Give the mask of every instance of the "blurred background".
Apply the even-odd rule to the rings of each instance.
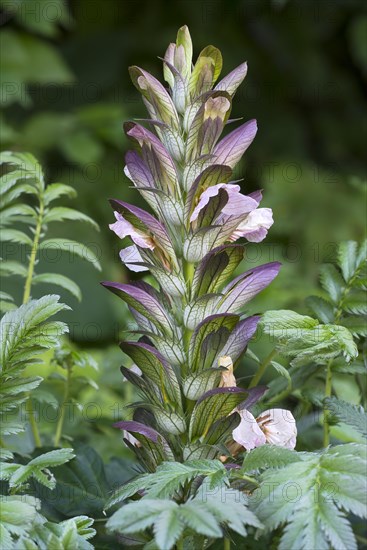
[[[125,280],[137,275],[125,272],[118,258],[120,244],[107,225],[114,220],[107,198],[114,197],[141,205],[141,200],[123,174],[124,157],[128,144],[121,131],[124,120],[145,116],[143,105],[128,76],[127,66],[137,64],[162,79],[162,57],[169,42],[175,41],[177,29],[186,23],[190,28],[196,55],[209,43],[221,49],[224,59],[224,75],[246,59],[249,66],[248,76],[235,98],[232,116],[258,119],[259,133],[236,171],[246,193],[259,188],[265,189],[262,205],[273,208],[275,223],[263,245],[249,245],[244,267],[279,259],[283,264],[281,274],[268,290],[251,304],[251,313],[278,308],[305,311],[304,298],[316,290],[320,264],[334,260],[338,241],[350,239],[360,240],[365,232],[365,169],[367,70],[367,4],[361,0],[69,0],[1,0],[1,148],[32,152],[44,164],[49,182],[62,182],[74,186],[78,193],[76,208],[96,219],[101,229],[99,234],[71,223],[65,224],[61,234],[72,239],[74,233],[96,252],[103,266],[103,273],[98,273],[86,262],[62,256],[53,259],[53,270],[70,276],[82,287],[83,299],[80,304],[67,296],[62,298],[74,308],[68,315],[73,340],[81,346],[93,349],[103,377],[104,391],[98,394],[93,388],[83,389],[85,401],[92,395],[112,408],[121,396],[120,353],[115,342],[128,323],[124,304],[98,285],[100,280]],[[7,245],[7,257],[19,252]],[[110,424],[111,410],[106,419]]]

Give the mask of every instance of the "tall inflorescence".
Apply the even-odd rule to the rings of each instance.
[[[192,42],[186,25],[178,31],[176,43],[169,45],[164,58],[164,78],[169,87],[169,91],[152,75],[137,66],[129,68],[132,81],[141,94],[150,117],[144,125],[128,121],[124,130],[135,148],[126,154],[125,174],[149,205],[154,214],[120,200],[110,200],[117,220],[109,227],[122,239],[129,238],[131,243],[120,251],[121,260],[131,271],[149,271],[155,282],[138,281],[127,284],[108,282],[102,283],[127,303],[137,326],[130,339],[121,343],[121,348],[137,367],[121,369],[126,379],[137,387],[141,400],[133,405],[133,419],[119,422],[117,426],[125,431],[125,440],[149,470],[154,470],[161,461],[219,457],[235,436],[238,445],[244,444],[238,431],[245,420],[243,412],[261,396],[262,388],[245,389],[237,387],[233,369],[255,331],[259,316],[243,317],[241,313],[248,302],[275,278],[280,268],[279,263],[270,263],[256,267],[230,279],[244,257],[246,241],[261,242],[273,222],[271,209],[259,207],[262,196],[260,190],[244,196],[233,179],[233,170],[254,139],[257,129],[255,119],[242,124],[220,139],[225,126],[231,124],[230,115],[234,94],[246,76],[247,66],[245,62],[216,84],[222,68],[222,55],[216,47],[206,46],[192,65]]]

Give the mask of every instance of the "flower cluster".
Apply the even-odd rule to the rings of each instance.
[[[126,379],[137,387],[141,400],[133,405],[133,418],[116,424],[129,436],[125,439],[148,469],[153,470],[164,460],[181,460],[189,458],[213,458],[221,456],[223,447],[234,441],[246,449],[268,442],[295,447],[295,424],[281,422],[279,411],[267,411],[255,420],[248,411],[262,396],[266,387],[247,389],[237,387],[232,367],[240,358],[256,329],[259,316],[243,317],[245,305],[276,277],[280,266],[276,261],[250,269],[230,280],[245,256],[245,242],[238,242],[241,238],[251,242],[262,242],[273,222],[271,208],[260,208],[261,190],[244,195],[233,177],[234,170],[257,133],[256,120],[245,122],[221,139],[223,129],[233,123],[230,118],[233,96],[248,72],[245,62],[217,83],[222,67],[222,58],[218,49],[212,46],[204,48],[193,66],[191,37],[186,26],[178,31],[176,43],[169,45],[164,58],[164,75],[169,91],[155,77],[138,67],[130,67],[132,81],[142,96],[150,117],[143,125],[133,122],[125,123],[125,133],[134,146],[126,155],[125,174],[148,204],[152,213],[120,200],[111,200],[116,220],[110,227],[125,244],[120,254],[122,262],[132,271],[149,271],[155,281],[154,285],[142,280],[131,283],[108,282],[102,283],[127,303],[137,326],[130,340],[121,343],[121,348],[138,368],[121,368]]]

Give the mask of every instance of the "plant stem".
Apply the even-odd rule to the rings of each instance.
[[[40,191],[39,198],[39,212],[34,237],[31,253],[30,253],[27,277],[25,282],[23,298],[23,304],[27,303],[30,297],[33,274],[38,250],[42,227],[44,210],[43,195],[42,191]],[[34,440],[35,446],[39,448],[42,444],[33,407],[32,398],[30,393],[28,393],[28,398],[26,404],[26,409]]]
[[[182,550],[184,549],[183,538],[181,538],[181,539],[177,541],[176,545],[176,549],[178,550]]]
[[[27,414],[31,428],[34,440],[35,446],[41,448],[42,444],[38,428],[34,410],[33,405],[32,398],[30,394],[28,394],[28,398],[26,404],[26,408]]]
[[[55,447],[59,446],[60,438],[61,440],[63,426],[65,418],[66,404],[69,398],[70,386],[72,370],[72,366],[68,363],[66,367],[67,371],[67,377],[65,382],[63,400],[61,406],[61,410],[59,419],[57,425],[54,441],[54,445]]]
[[[42,227],[44,210],[43,197],[40,195],[39,211],[34,237],[32,248],[29,259],[29,264],[28,268],[27,277],[25,283],[23,299],[23,304],[27,303],[30,297],[32,281],[37,254],[38,250]]]
[[[277,354],[277,350],[274,348],[261,364],[259,366],[258,370],[253,377],[248,387],[251,388],[255,387],[258,383],[262,377],[266,369],[275,355]]]
[[[230,540],[229,538],[225,538],[223,542],[223,549],[226,550],[230,550],[231,546]]]
[[[323,444],[326,448],[329,444],[330,438],[329,419],[330,415],[326,405],[324,408],[324,429]],[[326,375],[325,392],[325,398],[330,397],[332,392],[332,370],[331,368],[332,364],[332,360],[330,360],[327,365]]]

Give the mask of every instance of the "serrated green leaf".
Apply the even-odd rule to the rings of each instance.
[[[181,535],[184,529],[184,524],[175,509],[170,509],[161,513],[155,522],[154,527],[155,540],[158,546],[161,550],[165,550],[168,548],[172,548]]]
[[[78,301],[81,301],[82,297],[81,291],[79,286],[75,282],[69,278],[63,275],[55,273],[42,273],[34,276],[32,280],[32,284],[38,284],[43,283],[56,285],[69,291],[72,295],[76,297]]]
[[[1,232],[1,237],[4,242],[14,242],[19,244],[23,244],[27,245],[31,247],[33,246],[33,242],[31,238],[25,233],[19,230],[11,229],[2,229]]]
[[[41,250],[45,250],[49,249],[58,250],[64,252],[68,252],[69,254],[76,255],[85,260],[93,264],[96,269],[101,270],[101,267],[98,259],[95,253],[89,248],[85,245],[73,240],[58,238],[54,238],[52,239],[47,239],[41,242],[40,247]]]
[[[338,250],[338,262],[342,272],[345,281],[348,282],[353,276],[357,266],[357,243],[354,241],[348,241],[340,243]]]
[[[24,277],[27,277],[28,270],[27,270],[26,266],[25,266],[19,262],[7,260],[7,261],[2,260],[0,263],[0,273],[3,275],[16,275]]]
[[[69,309],[68,307],[58,302],[60,296],[54,295],[47,295],[37,300],[32,300],[15,310],[5,314],[0,323],[2,337],[0,345],[0,355],[2,362],[4,374],[8,369],[21,368],[35,360],[35,356],[44,350],[55,345],[62,333],[67,331],[66,325],[62,323],[49,322],[49,318],[64,309]]]
[[[76,198],[77,194],[76,190],[71,186],[60,183],[52,183],[47,186],[44,195],[44,200],[46,207],[52,202],[58,198],[65,195],[71,198]]]
[[[321,267],[320,272],[320,279],[322,287],[327,291],[333,303],[337,304],[339,301],[343,290],[345,286],[345,283],[339,272],[335,266],[331,264],[326,264]]]
[[[355,337],[362,336],[367,336],[367,321],[365,316],[355,315],[351,315],[351,316],[340,319],[340,324],[349,330]]]
[[[350,511],[361,518],[366,516],[366,479],[364,474],[367,466],[365,446],[355,444],[346,444],[326,449],[320,453],[299,453],[300,460],[276,469],[267,469],[260,475],[260,488],[256,489],[251,500],[253,510],[265,526],[266,531],[285,526],[280,542],[279,548],[287,550],[291,547],[301,550],[312,548],[321,548],[327,550],[330,546],[346,550],[356,547],[356,541],[345,513]],[[335,526],[335,517],[341,526]]]
[[[88,216],[74,209],[66,207],[60,207],[56,206],[47,211],[43,219],[43,223],[46,224],[53,222],[60,222],[66,220],[76,221],[80,221],[88,223],[94,227],[95,229],[99,230],[98,224]]]
[[[251,451],[246,453],[241,471],[246,472],[254,470],[261,470],[269,468],[281,468],[288,464],[300,461],[302,457],[294,451],[281,447],[267,444],[256,448]]]
[[[367,415],[362,406],[356,406],[342,400],[340,400],[334,397],[329,397],[324,401],[327,408],[333,416],[339,421],[351,426],[364,436],[367,439]]]
[[[306,304],[313,314],[322,322],[326,324],[333,322],[334,318],[334,310],[333,306],[329,302],[322,298],[317,296],[311,296],[306,299]]]

